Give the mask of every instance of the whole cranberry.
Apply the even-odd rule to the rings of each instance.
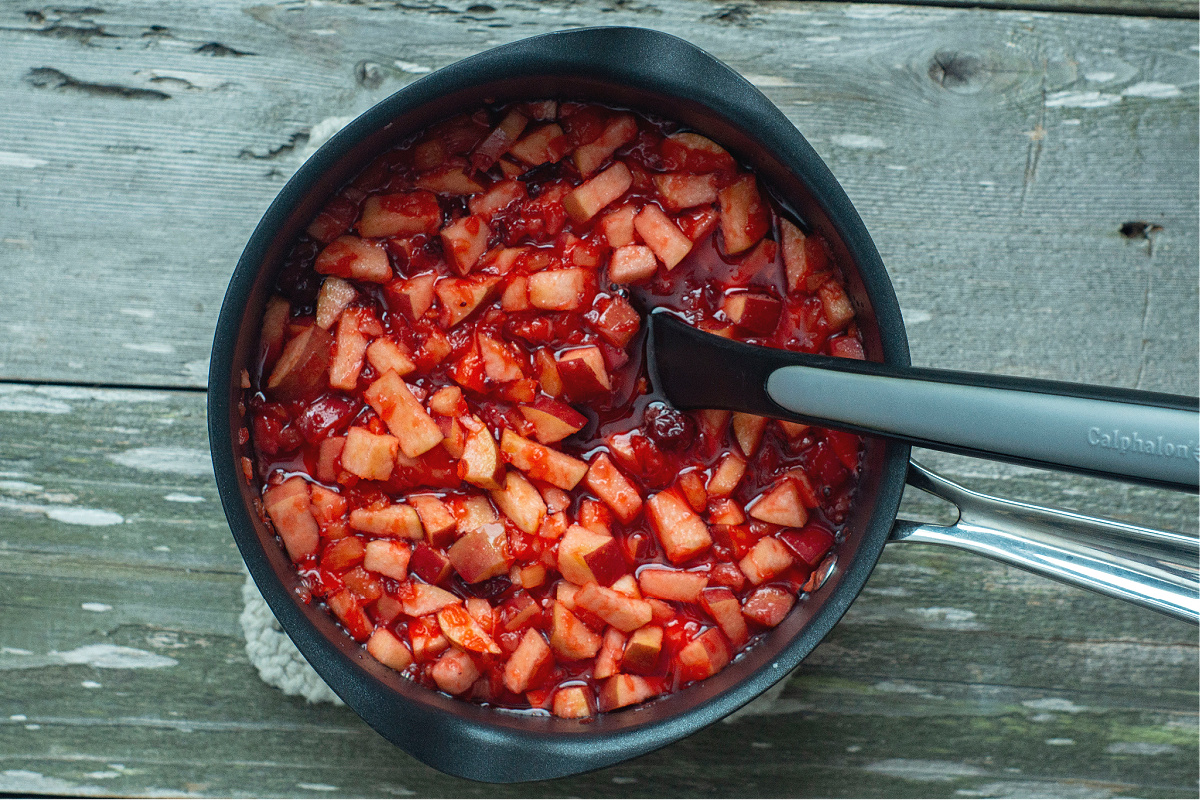
[[[644,427],[648,435],[663,449],[681,449],[687,446],[694,438],[696,434],[695,424],[689,416],[662,403],[649,404],[644,413]]]

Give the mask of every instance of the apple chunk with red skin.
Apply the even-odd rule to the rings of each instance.
[[[725,667],[731,659],[729,647],[718,628],[709,628],[694,639],[680,650],[677,659],[680,669],[680,677],[685,681],[702,680],[715,674]]]
[[[638,214],[634,221],[635,228],[646,244],[662,262],[665,268],[670,272],[691,250],[694,244],[657,205],[648,204]]]
[[[768,492],[756,499],[747,509],[749,516],[767,523],[788,527],[799,528],[806,524],[808,515],[796,483],[791,479],[785,479]]]
[[[507,517],[523,532],[531,535],[536,534],[547,514],[547,506],[539,491],[518,470],[509,470],[505,476],[503,488],[491,492],[492,498],[501,512]]]
[[[645,677],[627,674],[619,674],[608,678],[600,688],[599,697],[599,707],[602,712],[606,712],[645,701],[659,694],[660,690]]]
[[[770,225],[770,212],[760,195],[755,178],[748,174],[719,192],[720,216],[720,226],[725,252],[732,255],[748,250],[766,234]]]
[[[464,535],[448,551],[447,556],[454,568],[467,584],[477,583],[508,572],[511,562],[511,557],[507,555],[508,546],[506,534],[503,523],[489,523]]]
[[[625,672],[639,674],[652,674],[655,670],[663,645],[663,629],[656,625],[647,625],[633,632],[625,646],[621,663],[621,669]]]
[[[568,405],[546,396],[539,396],[532,405],[521,405],[517,409],[533,427],[535,438],[543,444],[550,444],[568,437],[582,429],[587,423],[587,418]]]
[[[297,562],[315,553],[319,542],[319,527],[312,512],[309,487],[302,477],[295,476],[265,491],[263,498],[265,509],[281,538],[291,560]]]
[[[557,356],[556,365],[565,394],[573,401],[580,402],[602,396],[611,391],[612,387],[602,352],[595,344],[564,351]]]
[[[551,649],[539,631],[530,628],[523,635],[516,649],[505,665],[504,672],[504,684],[509,691],[520,694],[526,691],[539,670],[552,659]]]
[[[382,664],[398,671],[402,671],[408,668],[413,662],[413,656],[407,645],[385,628],[377,628],[372,634],[366,645],[367,652]]]
[[[462,456],[457,466],[458,477],[467,482],[488,490],[497,490],[501,488],[499,480],[503,473],[503,465],[497,445],[488,428],[476,417],[464,417],[460,419],[468,430]]]
[[[618,161],[589,180],[574,189],[563,197],[563,206],[569,216],[577,223],[585,223],[597,213],[614,201],[623,196],[633,183],[633,177],[628,167],[622,162]]]
[[[555,601],[553,606],[550,645],[554,652],[567,660],[578,660],[594,657],[601,647],[602,641],[601,637],[591,630],[560,602]]]
[[[780,300],[769,295],[757,292],[740,292],[726,296],[721,309],[735,325],[752,334],[760,336],[769,336],[776,330],[784,305]]]
[[[558,544],[556,567],[564,578],[571,583],[582,586],[587,583],[610,585],[629,571],[619,546],[613,537],[592,531],[580,525],[570,525]]]
[[[576,606],[592,613],[619,630],[628,633],[650,623],[653,613],[650,604],[643,600],[630,597],[614,590],[594,583],[586,583],[575,596]]]
[[[328,332],[316,325],[312,325],[297,335],[286,344],[267,381],[267,393],[274,399],[286,402],[308,396],[323,386],[325,375],[330,363],[334,339]]]
[[[759,540],[750,551],[739,563],[739,567],[753,585],[759,585],[777,576],[793,565],[795,559],[785,546],[776,538],[768,536]]]
[[[731,590],[725,587],[708,587],[703,590],[700,597],[701,605],[718,624],[725,635],[735,646],[741,646],[749,639],[748,629],[738,600]]]
[[[509,429],[505,429],[502,434],[500,448],[505,459],[530,478],[546,482],[566,491],[572,490],[586,474],[588,467],[587,463],[523,437]]]
[[[501,282],[499,277],[484,277],[480,276],[467,279],[443,278],[437,281],[434,290],[442,306],[442,313],[439,322],[443,330],[449,330],[467,317],[487,299]]]
[[[338,238],[324,248],[318,256],[314,268],[318,273],[367,282],[386,283],[393,275],[386,250],[379,242],[367,240],[354,236],[346,235]]]

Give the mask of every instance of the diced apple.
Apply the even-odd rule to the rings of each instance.
[[[347,536],[331,543],[325,547],[320,557],[320,565],[325,569],[331,572],[343,572],[356,566],[361,563],[365,556],[365,548],[361,539],[355,536]]]
[[[335,323],[342,312],[357,296],[357,290],[347,281],[335,276],[328,276],[324,281],[318,294],[316,312],[316,321],[318,326],[327,330]]]
[[[685,681],[702,680],[715,674],[725,667],[732,658],[727,644],[719,628],[709,628],[683,647],[676,657],[680,668],[680,677]]]
[[[783,306],[781,300],[759,292],[740,292],[726,296],[721,309],[729,319],[745,331],[758,336],[769,336],[775,331],[782,313]]]
[[[366,359],[377,372],[381,375],[391,370],[401,377],[414,371],[416,367],[403,349],[389,338],[382,337],[373,340],[366,350]]]
[[[285,402],[303,398],[323,387],[325,375],[330,363],[333,343],[333,338],[328,332],[316,325],[312,325],[287,342],[267,381],[267,392],[272,398]]]
[[[622,162],[617,162],[568,193],[563,199],[563,206],[569,216],[576,222],[581,224],[586,222],[611,203],[625,194],[632,184],[634,178],[628,167]]]
[[[718,171],[731,171],[735,169],[734,159],[726,150],[708,138],[693,132],[680,132],[668,136],[660,146],[664,162],[668,169],[694,173],[702,173]]]
[[[475,495],[467,497],[456,497],[451,502],[451,507],[456,519],[457,528],[460,535],[499,521],[499,516],[487,497],[480,495]]]
[[[653,179],[657,190],[665,208],[672,211],[678,211],[716,202],[718,198],[718,190],[715,176],[711,174],[698,175],[687,173],[666,173],[655,175]]]
[[[426,618],[411,620],[408,625],[408,636],[411,643],[414,660],[421,664],[429,664],[450,647],[450,643],[442,633],[434,617],[430,616]]]
[[[804,527],[801,531],[784,531],[779,534],[780,540],[801,560],[810,567],[816,567],[835,543],[834,535],[816,523]]]
[[[487,242],[491,232],[484,218],[472,215],[460,219],[442,228],[440,233],[444,251],[451,264],[460,274],[465,275],[473,269],[487,248]]]
[[[436,282],[435,292],[442,305],[442,314],[440,323],[444,330],[449,330],[468,316],[486,300],[498,286],[500,282],[500,277],[480,277],[467,279],[443,278]]]
[[[430,585],[438,584],[447,579],[450,575],[453,569],[449,559],[440,551],[423,542],[417,544],[410,559],[409,566],[410,573],[420,578]]]
[[[638,130],[637,120],[631,115],[622,114],[612,120],[605,128],[598,138],[589,143],[577,147],[573,155],[576,166],[582,176],[587,177],[596,171],[618,149],[631,141],[637,136]]]
[[[485,373],[489,379],[499,382],[506,382],[518,380],[524,377],[522,368],[509,346],[502,342],[480,332],[477,337]]]
[[[745,472],[747,463],[744,457],[733,451],[729,451],[722,457],[707,484],[706,488],[709,495],[716,497],[726,497],[732,494],[741,480]]]
[[[611,391],[612,386],[607,370],[603,354],[597,346],[589,345],[563,351],[557,355],[556,366],[566,396],[573,401],[580,402],[602,396]]]
[[[539,563],[535,563],[521,568],[520,569],[515,583],[525,589],[532,589],[544,584],[547,576],[547,567],[543,564]]]
[[[831,279],[826,281],[818,288],[818,293],[823,305],[825,317],[832,331],[841,331],[854,317],[854,310],[841,284]]]
[[[727,497],[712,501],[708,509],[709,523],[713,525],[741,525],[746,521],[740,505]]]
[[[368,282],[385,283],[392,277],[392,271],[386,250],[381,243],[360,238],[356,236],[346,235],[336,239],[324,248],[318,256],[314,268],[317,273]]]
[[[532,535],[537,533],[547,513],[546,505],[539,492],[519,471],[509,470],[505,476],[503,489],[491,491],[491,496],[497,507],[523,532]]]
[[[509,429],[503,431],[500,447],[505,459],[532,479],[544,481],[568,492],[575,487],[587,472],[588,465],[584,462],[520,436]]]
[[[434,234],[442,224],[442,212],[435,194],[428,191],[417,191],[368,197],[364,204],[362,216],[357,225],[361,236],[373,238],[394,237],[407,237],[419,234]]]
[[[536,399],[533,405],[521,405],[517,409],[533,428],[535,438],[543,444],[550,444],[561,440],[581,430],[587,423],[587,418],[568,405],[548,397],[542,396]]]
[[[865,360],[866,356],[861,342],[853,335],[837,336],[829,340],[830,355],[835,357],[856,359],[857,360]]]
[[[373,323],[378,324],[366,309],[354,309],[343,313],[339,321],[329,371],[329,382],[331,387],[345,391],[352,391],[356,388],[369,340],[368,334],[363,330]]]
[[[806,257],[806,236],[797,226],[785,219],[779,220],[782,245],[782,249],[788,289],[789,293],[797,293],[806,283],[807,278],[811,270]]]
[[[507,539],[504,527],[501,523],[489,523],[462,536],[450,549],[447,554],[454,568],[466,583],[471,584],[480,582],[507,572],[512,561],[507,555]]]
[[[718,444],[723,440],[732,412],[722,409],[706,409],[696,412],[697,420],[700,431],[707,440]]]
[[[385,628],[376,628],[367,642],[366,647],[368,653],[381,663],[397,671],[402,671],[408,668],[413,662],[413,656],[407,645]]]
[[[463,650],[453,647],[443,654],[431,668],[429,673],[440,690],[452,695],[457,695],[466,692],[475,682],[481,674],[471,657]]]
[[[643,503],[642,499],[637,489],[617,468],[607,454],[601,453],[593,459],[586,475],[586,485],[611,508],[624,523],[628,524],[640,513]]]
[[[635,283],[646,279],[654,275],[658,266],[658,262],[653,250],[644,245],[627,244],[619,247],[612,253],[608,269],[608,276],[611,281],[622,284]]]
[[[740,412],[735,412],[732,416],[732,425],[735,439],[744,454],[748,457],[752,457],[757,449],[762,438],[768,419],[764,417]]]
[[[764,627],[770,628],[778,625],[785,617],[795,603],[796,599],[794,595],[776,586],[761,586],[748,596],[742,605],[742,611],[744,616]]]
[[[492,185],[486,194],[478,194],[469,200],[468,209],[472,214],[486,219],[498,211],[502,211],[519,200],[523,200],[529,195],[525,185],[520,181],[509,179]]]
[[[468,176],[465,169],[461,166],[450,164],[425,172],[418,176],[415,183],[418,188],[428,190],[438,194],[466,196],[483,192],[485,187]]]
[[[411,539],[424,539],[424,532],[416,510],[406,504],[394,504],[377,509],[357,508],[350,512],[349,521],[351,528],[378,536],[387,536]]]
[[[640,571],[638,575],[638,584],[640,589],[646,596],[666,600],[693,603],[698,601],[702,590],[708,585],[708,575],[704,572],[692,572],[659,568],[648,568]]]
[[[348,500],[340,494],[325,488],[317,484],[311,484],[310,489],[312,514],[322,528],[328,524],[342,520],[348,509]]]
[[[691,251],[693,243],[659,207],[648,203],[638,214],[634,221],[635,228],[642,239],[663,264],[668,271],[672,269]]]
[[[317,463],[314,475],[319,481],[332,484],[339,482],[338,477],[340,470],[340,456],[345,443],[345,436],[336,436],[323,440],[319,446]]]
[[[524,633],[516,650],[504,665],[504,686],[514,693],[523,693],[541,668],[551,660],[552,655],[551,650],[540,632],[531,628]]]
[[[702,474],[695,470],[688,470],[678,476],[677,483],[679,490],[692,509],[698,513],[705,510],[707,506],[707,495]]]
[[[408,574],[408,564],[411,557],[411,549],[408,545],[401,542],[382,540],[372,540],[365,545],[363,565],[365,569],[385,575],[398,581],[406,581]]]
[[[776,538],[768,536],[759,540],[746,556],[739,563],[739,567],[753,585],[758,585],[770,580],[788,569],[794,562],[793,556],[783,544]]]
[[[554,357],[547,349],[541,348],[534,353],[534,367],[536,371],[538,383],[544,393],[552,397],[558,397],[563,394],[563,387]]]
[[[529,286],[528,277],[524,275],[516,275],[508,278],[501,296],[501,308],[505,311],[522,311],[527,310],[531,307],[529,301]]]
[[[566,153],[569,146],[560,126],[554,123],[540,127],[527,134],[512,146],[510,150],[511,155],[530,166],[559,161]]]
[[[553,606],[550,645],[553,651],[564,659],[577,660],[595,657],[602,643],[601,637],[586,626],[563,604],[556,601]]]
[[[618,674],[607,679],[600,688],[599,697],[599,707],[602,712],[610,711],[645,701],[661,693],[646,677],[628,674]]]
[[[467,413],[467,407],[463,399],[463,393],[459,387],[447,385],[441,387],[428,398],[428,405],[431,412],[445,416],[460,416]]]
[[[306,229],[307,233],[322,244],[326,244],[346,232],[358,217],[359,209],[356,203],[350,201],[344,194],[340,194],[327,203],[323,210],[319,212]]]
[[[370,385],[364,392],[364,397],[399,441],[401,451],[410,458],[415,458],[430,450],[442,441],[444,437],[438,425],[430,416],[405,383],[395,372],[389,371]]]
[[[712,540],[706,525],[675,490],[666,490],[650,497],[646,504],[649,519],[655,530],[669,560],[674,563],[681,563],[711,547]]]
[[[624,348],[639,331],[641,324],[641,317],[629,302],[621,294],[598,298],[594,310],[587,317],[592,326],[604,340],[615,347]]]
[[[596,533],[579,525],[571,525],[563,535],[558,546],[556,567],[567,581],[580,586],[587,583],[599,583],[598,578],[587,560],[587,556],[614,541],[612,537]]]
[[[475,418],[463,418],[477,422],[467,433],[464,450],[457,467],[458,476],[463,480],[484,489],[492,490],[501,489],[500,479],[503,475],[503,463],[495,440],[486,426]]]
[[[702,606],[717,623],[725,635],[738,648],[748,640],[748,630],[739,602],[731,590],[722,586],[705,588],[701,594],[700,601]]]
[[[533,307],[545,310],[564,311],[574,310],[582,307],[588,299],[589,291],[589,270],[582,268],[540,271],[528,276],[527,283],[529,303]]]
[[[437,276],[431,273],[414,276],[410,278],[397,280],[388,285],[388,297],[398,309],[402,313],[411,321],[415,322],[422,317],[432,304],[434,295],[434,288]]]
[[[656,667],[663,648],[663,628],[657,625],[646,625],[631,634],[625,646],[621,663],[621,668],[624,672],[638,674],[651,674],[656,671]]]
[[[377,435],[362,427],[350,427],[340,457],[342,466],[345,470],[365,480],[387,480],[391,475],[400,443],[397,438],[389,435]]]
[[[784,420],[775,420],[787,439],[793,442],[799,441],[809,429],[809,425],[801,423],[797,423]]]
[[[348,589],[343,589],[327,599],[329,608],[344,626],[349,634],[358,642],[363,642],[367,640],[373,631],[373,625],[363,610],[361,601]]]
[[[554,693],[551,710],[554,715],[561,718],[576,719],[590,717],[594,712],[595,701],[590,688],[579,685],[572,685],[559,688]]]
[[[430,584],[413,582],[402,586],[397,594],[397,598],[401,603],[405,614],[414,617],[421,617],[435,613],[443,608],[461,602],[455,595],[444,589]]]
[[[630,203],[607,213],[603,216],[597,225],[597,229],[603,234],[610,247],[619,248],[635,243],[633,221],[638,209]]]
[[[466,651],[483,654],[500,655],[502,650],[463,605],[456,604],[447,606],[437,612],[437,621],[443,633],[452,644]]]
[[[264,507],[281,539],[291,560],[295,563],[315,554],[319,541],[319,527],[312,512],[308,483],[301,477],[295,476],[265,491],[263,497]]]
[[[784,479],[769,491],[754,500],[747,508],[747,513],[752,517],[768,523],[788,527],[802,527],[807,523],[808,514],[796,483],[790,479]]]
[[[760,196],[754,176],[748,174],[719,192],[720,216],[720,227],[725,253],[732,255],[746,251],[760,240],[768,231],[770,223],[769,209]]]
[[[527,126],[529,118],[515,109],[508,112],[496,128],[491,131],[475,148],[471,156],[472,167],[477,171],[486,172],[502,156],[507,153]]]
[[[646,601],[633,598],[591,582],[582,586],[575,598],[576,606],[592,613],[601,618],[608,624],[624,632],[631,632],[649,623],[652,618],[652,609]]]
[[[428,542],[435,547],[442,547],[449,544],[456,529],[456,520],[444,503],[438,498],[432,495],[410,495],[406,500],[417,511]]]
[[[625,636],[618,630],[610,626],[605,631],[601,648],[596,658],[592,677],[596,680],[602,680],[615,674],[620,670],[625,644]]]

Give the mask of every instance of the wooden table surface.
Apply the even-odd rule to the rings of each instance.
[[[462,0],[350,3],[95,0],[95,7],[67,9],[6,0],[0,6],[0,665],[0,794],[261,796],[701,796],[1196,797],[1198,774],[1197,627],[973,557],[923,545],[890,547],[852,611],[770,702],[654,754],[592,774],[536,785],[500,788],[444,777],[394,749],[345,708],[306,704],[262,683],[247,659],[239,622],[243,569],[217,501],[206,445],[204,392],[211,335],[230,271],[260,214],[321,137],[420,75],[493,45],[553,29],[600,24],[643,25],[684,36],[734,66],[778,104],[825,158],[862,214],[890,270],[908,326],[914,363],[1196,394],[1198,345],[1197,4],[1188,0],[1034,0],[1020,9],[1007,2],[898,5],[688,0]],[[979,490],[1195,534],[1197,497],[920,452],[922,461]],[[936,505],[909,498],[907,514],[938,514]]]

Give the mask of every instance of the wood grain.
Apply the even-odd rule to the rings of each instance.
[[[908,318],[916,363],[1197,393],[1197,114],[1195,24],[1179,20],[867,5],[840,6],[783,2],[727,5],[681,0],[634,3],[586,3],[357,5],[221,4],[172,7],[123,2],[72,12],[0,8],[1,205],[0,266],[6,289],[6,335],[0,339],[0,378],[180,387],[203,385],[213,323],[231,267],[263,209],[304,157],[309,137],[359,113],[421,74],[494,44],[558,28],[601,23],[645,25],[684,35],[750,77],[797,124],[838,175],[876,238]],[[1141,222],[1150,239],[1122,237],[1122,225]]]
[[[667,749],[591,775],[520,787],[483,786],[442,776],[394,750],[345,708],[305,704],[262,683],[247,660],[238,621],[244,572],[221,513],[206,456],[203,396],[196,392],[87,390],[17,385],[0,391],[0,577],[0,675],[0,792],[88,795],[309,796],[778,796],[1194,796],[1197,762],[1197,628],[958,552],[927,546],[891,546],[851,611],[775,699]],[[1078,479],[924,453],[922,459],[978,490],[1085,506],[1092,512],[1195,531],[1197,498],[1142,487],[1095,493]],[[913,497],[904,506],[909,516],[937,516],[933,504]]]

